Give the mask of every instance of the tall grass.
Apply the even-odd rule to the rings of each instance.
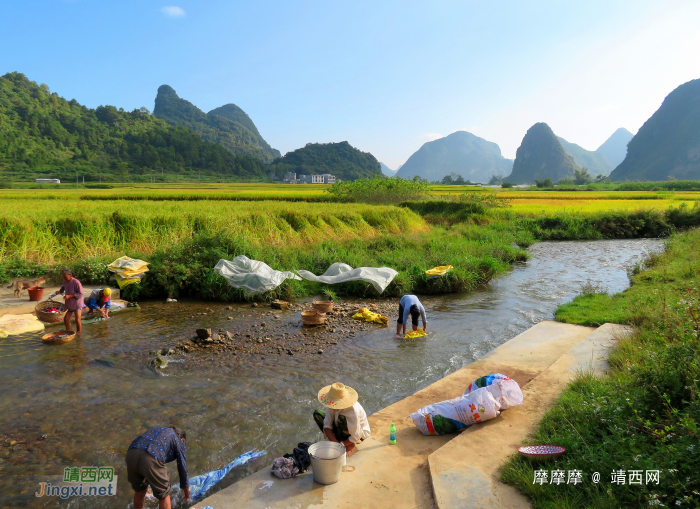
[[[47,263],[118,254],[127,251],[148,254],[202,234],[226,232],[244,240],[251,246],[267,245],[272,246],[307,245],[331,239],[342,240],[357,237],[371,237],[400,232],[416,233],[428,231],[429,227],[418,215],[407,209],[350,204],[333,204],[287,203],[275,201],[255,202],[154,202],[104,201],[92,202],[52,200],[39,202],[0,199],[0,261],[15,258]]]

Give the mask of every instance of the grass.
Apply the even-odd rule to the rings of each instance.
[[[538,464],[517,456],[512,456],[502,469],[502,480],[515,486],[529,498],[535,508],[696,507],[700,506],[700,478],[697,474],[700,464],[700,439],[698,425],[700,417],[700,259],[700,229],[671,236],[665,253],[648,259],[645,268],[636,267],[631,278],[632,285],[626,292],[612,296],[601,293],[586,294],[559,308],[556,314],[557,320],[584,325],[597,325],[609,321],[633,325],[636,331],[629,337],[618,338],[617,346],[610,356],[608,373],[600,379],[586,373],[580,373],[541,420],[539,428],[528,442],[560,444],[567,448],[567,453],[554,463]],[[583,470],[583,485],[533,484],[534,469]],[[611,483],[612,471],[660,470],[659,484],[620,485]],[[591,481],[593,472],[600,472],[601,482],[596,484]]]

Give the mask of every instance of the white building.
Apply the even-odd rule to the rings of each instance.
[[[283,183],[288,184],[333,184],[337,182],[337,178],[334,176],[329,174],[317,175],[297,175],[296,173],[288,172],[283,180]]]
[[[47,179],[37,178],[36,180],[35,178],[35,183],[50,184],[60,184],[60,179]]]

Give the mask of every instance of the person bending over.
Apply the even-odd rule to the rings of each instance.
[[[407,323],[409,314],[410,314],[412,321],[412,330],[418,330],[418,318],[422,317],[423,330],[427,332],[427,321],[424,307],[417,297],[414,295],[404,295],[401,299],[399,305],[399,315],[397,321],[396,337],[401,338],[405,336]]]
[[[108,287],[101,289],[96,289],[92,291],[89,297],[85,299],[85,305],[89,308],[88,315],[91,315],[96,310],[102,318],[108,318],[109,313],[111,306],[111,298],[112,290]]]
[[[171,509],[170,493],[172,489],[165,464],[176,460],[180,483],[180,487],[184,492],[185,500],[189,501],[190,497],[186,459],[186,448],[185,443],[186,433],[175,427],[156,427],[150,429],[135,439],[131,444],[126,455],[126,460],[128,481],[134,490],[134,509],[143,509],[148,487],[150,486],[154,496],[159,500],[159,509]]]
[[[331,441],[341,443],[346,447],[347,455],[351,455],[357,450],[356,446],[370,436],[371,432],[366,413],[358,401],[358,395],[355,390],[341,383],[335,383],[321,389],[318,394],[318,401],[328,409],[313,411],[313,418],[325,436]]]

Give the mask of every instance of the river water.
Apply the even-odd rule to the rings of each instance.
[[[341,342],[321,355],[306,358],[283,356],[257,363],[241,363],[226,355],[214,364],[199,365],[190,358],[174,359],[175,368],[158,375],[147,367],[148,352],[176,342],[198,326],[231,329],[236,324],[225,320],[228,312],[215,314],[219,322],[212,323],[212,317],[189,317],[198,310],[223,308],[225,304],[141,302],[142,312],[120,314],[107,321],[84,327],[82,338],[66,345],[45,346],[35,334],[0,339],[0,507],[126,508],[132,493],[125,476],[124,454],[132,439],[150,426],[176,425],[188,431],[188,468],[191,476],[218,468],[249,449],[269,451],[267,457],[230,473],[217,488],[224,487],[268,463],[273,458],[291,450],[297,442],[321,438],[311,418],[319,388],[339,380],[357,389],[368,415],[424,387],[476,359],[540,321],[551,319],[557,306],[572,299],[587,282],[613,293],[623,290],[629,285],[626,269],[664,248],[662,241],[645,239],[584,242],[542,242],[530,247],[531,260],[515,266],[512,271],[477,292],[424,297],[430,335],[412,342],[393,339],[392,328],[378,329]],[[119,478],[117,496],[65,500],[34,496],[41,482],[57,480],[65,467],[113,466]],[[294,328],[299,316],[290,312],[283,316]],[[250,306],[240,307],[236,312],[252,313]],[[173,464],[169,465],[172,480],[177,475]]]

